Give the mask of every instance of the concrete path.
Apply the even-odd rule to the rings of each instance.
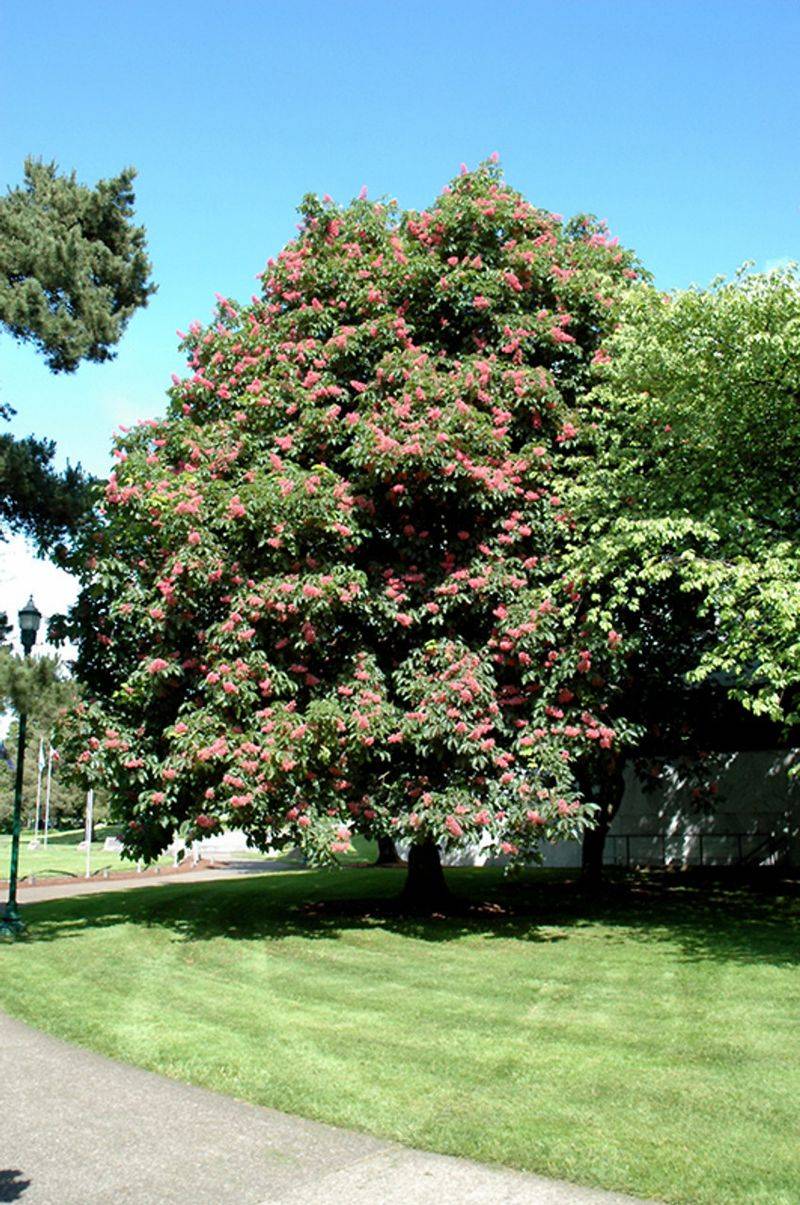
[[[167,884],[209,882],[241,876],[291,870],[296,871],[304,868],[296,862],[280,859],[271,860],[231,861],[217,867],[171,873],[167,867],[158,875],[149,874],[116,879],[76,878],[67,882],[48,883],[40,880],[34,886],[24,882],[18,885],[18,903],[21,909],[26,904],[61,898],[159,886]],[[4,890],[0,895],[0,904],[5,900]]]
[[[0,1013],[0,1084],[4,1109],[0,1125],[0,1201],[29,1205],[311,1205],[619,1205],[633,1200],[458,1159],[419,1152],[388,1142],[256,1107],[116,1062],[47,1036]]]

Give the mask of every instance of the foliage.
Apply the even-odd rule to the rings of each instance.
[[[7,648],[0,648],[0,698],[2,709],[12,708],[18,713],[23,711],[42,720],[45,726],[54,722],[56,712],[69,705],[73,705],[77,699],[77,687],[73,682],[60,676],[58,658],[50,656],[40,656],[29,658],[15,655]]]
[[[163,849],[179,826],[191,836],[240,825],[259,847],[298,842],[313,859],[346,850],[352,830],[447,844],[482,840],[512,857],[535,856],[540,840],[579,834],[592,813],[576,792],[573,765],[589,751],[620,739],[605,719],[619,664],[616,635],[604,616],[590,622],[561,562],[571,523],[554,485],[577,445],[576,413],[615,320],[618,298],[641,273],[604,227],[586,216],[569,221],[534,207],[505,185],[495,163],[455,179],[427,212],[415,213],[360,198],[342,210],[327,198],[305,197],[301,235],[266,267],[262,296],[244,307],[220,297],[216,318],[206,329],[195,322],[185,340],[191,375],[174,381],[167,418],[143,423],[120,439],[103,515],[82,563],[83,591],[72,620],[91,701],[74,722],[71,749],[90,779],[112,782],[130,850],[149,858]]]
[[[73,372],[83,360],[109,360],[132,314],[147,302],[155,287],[148,280],[151,266],[145,252],[145,228],[133,224],[133,169],[127,169],[111,180],[100,180],[93,189],[77,182],[75,175],[58,175],[56,165],[27,159],[24,184],[0,199],[0,322],[16,339],[34,344],[53,371]],[[59,473],[54,467],[55,444],[32,435],[20,440],[7,433],[0,434],[0,533],[21,531],[33,539],[41,552],[53,552],[57,540],[70,537],[94,501],[93,481],[77,465]],[[15,412],[9,405],[0,405],[0,419],[8,420]]]
[[[86,804],[86,792],[65,765],[58,749],[54,748],[50,777],[50,824],[54,828],[83,824]],[[43,728],[35,717],[28,726],[23,776],[23,822],[26,827],[34,828],[39,777],[38,759],[41,739],[45,763],[41,779],[40,806],[40,835],[44,825],[46,797],[48,746],[52,731]],[[12,767],[16,765],[18,726],[16,719],[10,726],[4,744],[12,764],[0,764],[0,831],[10,831],[14,798],[14,773]],[[94,810],[95,817],[99,822],[108,813],[107,793],[96,792]],[[76,837],[76,843],[83,837]]]
[[[705,701],[714,685],[759,716],[793,726],[800,718],[800,506],[796,469],[800,442],[800,284],[795,268],[763,275],[743,271],[731,282],[717,281],[707,290],[690,289],[666,297],[645,286],[628,291],[602,373],[604,378],[586,403],[584,452],[570,463],[571,480],[562,486],[583,541],[574,558],[582,570],[594,621],[606,616],[624,636],[631,668],[639,661],[650,667],[636,676],[662,691],[665,668],[674,667],[687,699],[686,683],[705,683]],[[685,722],[685,707],[674,716]]]
[[[0,322],[19,340],[34,343],[53,371],[74,371],[82,360],[101,361],[109,359],[131,316],[156,291],[148,279],[151,267],[145,251],[145,228],[132,224],[135,169],[127,168],[114,178],[99,181],[93,189],[77,182],[75,173],[60,176],[55,165],[28,158],[24,166],[24,183],[0,199]]]
[[[41,549],[53,549],[64,534],[75,529],[92,504],[94,497],[93,483],[79,467],[68,466],[62,474],[54,469],[55,443],[32,436],[18,440],[6,431],[0,435],[0,530],[6,532],[22,532],[30,536]],[[14,413],[9,407],[0,405],[0,419],[7,419]]]
[[[23,807],[26,818],[33,818],[37,789],[39,740],[43,739],[46,748],[60,712],[75,707],[79,697],[77,683],[62,676],[61,668],[56,658],[44,656],[27,659],[13,655],[7,648],[0,651],[0,696],[3,708],[26,713],[28,717],[23,786]],[[85,796],[84,788],[60,757],[55,757],[51,778],[51,813],[55,822],[78,819],[83,815]],[[12,765],[16,765],[18,725],[14,719],[4,740],[9,761],[0,765],[0,829],[7,825],[13,812],[14,776]],[[98,798],[98,816],[106,805],[106,800]]]

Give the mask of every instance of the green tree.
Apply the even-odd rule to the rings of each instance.
[[[52,729],[44,725],[34,715],[28,728],[23,780],[23,826],[34,828],[39,777],[38,759],[41,739],[45,764],[41,778],[39,832],[41,837],[44,829],[47,783],[47,758]],[[50,806],[49,813],[51,829],[64,828],[80,828],[84,822],[86,802],[86,792],[65,767],[59,751],[55,745],[50,774]],[[0,763],[0,831],[10,831],[13,812],[14,776],[9,763]],[[10,725],[4,746],[12,764],[16,762],[18,726],[16,720]],[[105,798],[102,792],[95,791],[94,819],[97,824],[105,816]]]
[[[600,356],[601,384],[582,401],[582,448],[569,463],[561,488],[571,512],[576,537],[569,563],[587,599],[587,618],[615,627],[628,669],[624,692],[614,704],[635,726],[638,750],[732,748],[731,741],[771,740],[800,722],[800,493],[796,468],[800,446],[800,287],[795,268],[767,274],[740,272],[734,280],[665,295],[644,284],[628,292],[620,309],[620,324]],[[604,757],[584,767],[586,776],[606,783],[607,801],[587,845],[597,852],[619,799],[623,758]],[[754,719],[744,724],[740,704]]]
[[[144,228],[133,223],[135,170],[128,168],[112,179],[99,181],[93,189],[78,182],[74,174],[59,174],[56,165],[27,159],[24,168],[24,183],[0,199],[0,323],[15,339],[35,345],[54,372],[74,372],[83,360],[99,362],[110,358],[133,312],[146,304],[155,287],[149,280],[151,267],[146,253]],[[28,534],[44,552],[52,548],[55,541],[73,530],[93,499],[92,482],[77,465],[60,474],[53,466],[55,446],[50,440],[33,436],[19,440],[7,433],[0,435],[0,520],[3,530]],[[6,404],[0,406],[0,418],[7,420],[15,412]]]
[[[6,649],[0,649],[0,704],[4,710],[25,711],[28,717],[27,742],[23,786],[23,804],[25,821],[33,822],[38,771],[38,753],[40,736],[47,743],[61,713],[77,704],[79,696],[77,684],[63,675],[63,669],[55,658],[46,656],[27,659],[15,656]],[[83,787],[65,773],[60,759],[55,759],[51,779],[51,816],[54,824],[69,820],[79,822],[83,810],[85,796]],[[0,829],[10,827],[13,809],[14,777],[11,767],[17,756],[17,722],[14,718],[4,742],[8,760],[0,766]]]
[[[83,360],[99,362],[110,358],[133,312],[145,305],[156,287],[148,280],[151,268],[146,252],[145,228],[133,224],[135,170],[129,167],[110,180],[100,180],[93,189],[78,182],[75,173],[59,174],[55,163],[46,163],[30,158],[25,161],[23,185],[10,190],[0,201],[0,321],[17,340],[34,343],[53,371],[73,372]]]
[[[72,756],[88,777],[112,782],[130,854],[152,859],[180,827],[189,837],[241,825],[257,847],[297,843],[319,861],[347,848],[352,831],[411,840],[409,896],[432,903],[443,889],[437,848],[481,841],[513,858],[535,857],[542,840],[579,834],[592,817],[576,790],[573,767],[588,747],[610,748],[619,737],[606,720],[607,696],[619,656],[608,627],[590,626],[562,563],[571,521],[553,484],[576,444],[576,409],[624,292],[639,274],[632,257],[591,218],[563,219],[533,206],[506,185],[494,163],[454,180],[429,210],[418,214],[361,198],[344,209],[312,196],[304,200],[302,233],[264,272],[262,299],[244,308],[223,298],[208,328],[195,324],[186,340],[190,373],[173,385],[167,418],[142,424],[119,441],[120,462],[80,568],[84,587],[72,620],[89,701],[73,718]]]

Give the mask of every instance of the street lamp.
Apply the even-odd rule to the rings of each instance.
[[[21,826],[23,775],[27,715],[24,710],[19,712],[19,728],[15,788],[8,898],[0,924],[0,934],[15,936],[25,928],[19,912],[16,900]],[[21,638],[25,658],[29,656],[35,642],[42,617],[31,597],[18,614]]]

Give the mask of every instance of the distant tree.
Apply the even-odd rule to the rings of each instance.
[[[0,649],[0,708],[26,712],[28,718],[23,787],[23,821],[33,825],[36,801],[40,739],[43,743],[45,755],[63,714],[74,709],[80,703],[79,685],[65,674],[63,665],[50,655],[26,659],[14,656],[6,649]],[[86,798],[85,785],[79,781],[66,760],[57,751],[52,764],[50,813],[52,826],[80,826],[83,821]],[[0,831],[10,827],[13,808],[14,776],[10,766],[16,761],[18,726],[14,717],[4,742],[7,760],[0,763]],[[95,792],[95,817],[99,821],[107,812],[108,797],[100,786]],[[42,823],[44,815],[46,769],[42,791]]]
[[[74,372],[83,360],[98,362],[110,359],[131,315],[146,303],[156,287],[148,280],[151,267],[145,251],[145,229],[133,223],[135,169],[129,168],[92,188],[77,182],[75,174],[60,175],[55,165],[27,159],[24,168],[25,182],[0,199],[0,325],[19,341],[30,343],[40,351],[54,372]],[[31,537],[42,551],[50,551],[57,540],[71,532],[93,502],[92,482],[77,465],[59,474],[53,466],[56,445],[49,439],[32,436],[19,440],[6,432],[0,436],[0,534],[19,531]],[[0,406],[0,419],[7,420],[16,412],[7,403]]]
[[[40,837],[44,829],[48,770],[47,765],[52,732],[33,719],[28,728],[23,780],[23,827],[34,828],[39,777],[38,757],[41,746],[45,763],[41,776],[40,807]],[[49,819],[51,828],[80,828],[84,822],[86,803],[86,792],[65,767],[59,750],[54,746],[54,753],[50,769],[50,798]],[[10,831],[13,809],[14,775],[9,765],[0,762],[0,831]],[[18,725],[14,719],[5,738],[5,747],[13,765],[16,761]],[[105,797],[96,789],[93,809],[95,822],[99,822],[105,815]]]

